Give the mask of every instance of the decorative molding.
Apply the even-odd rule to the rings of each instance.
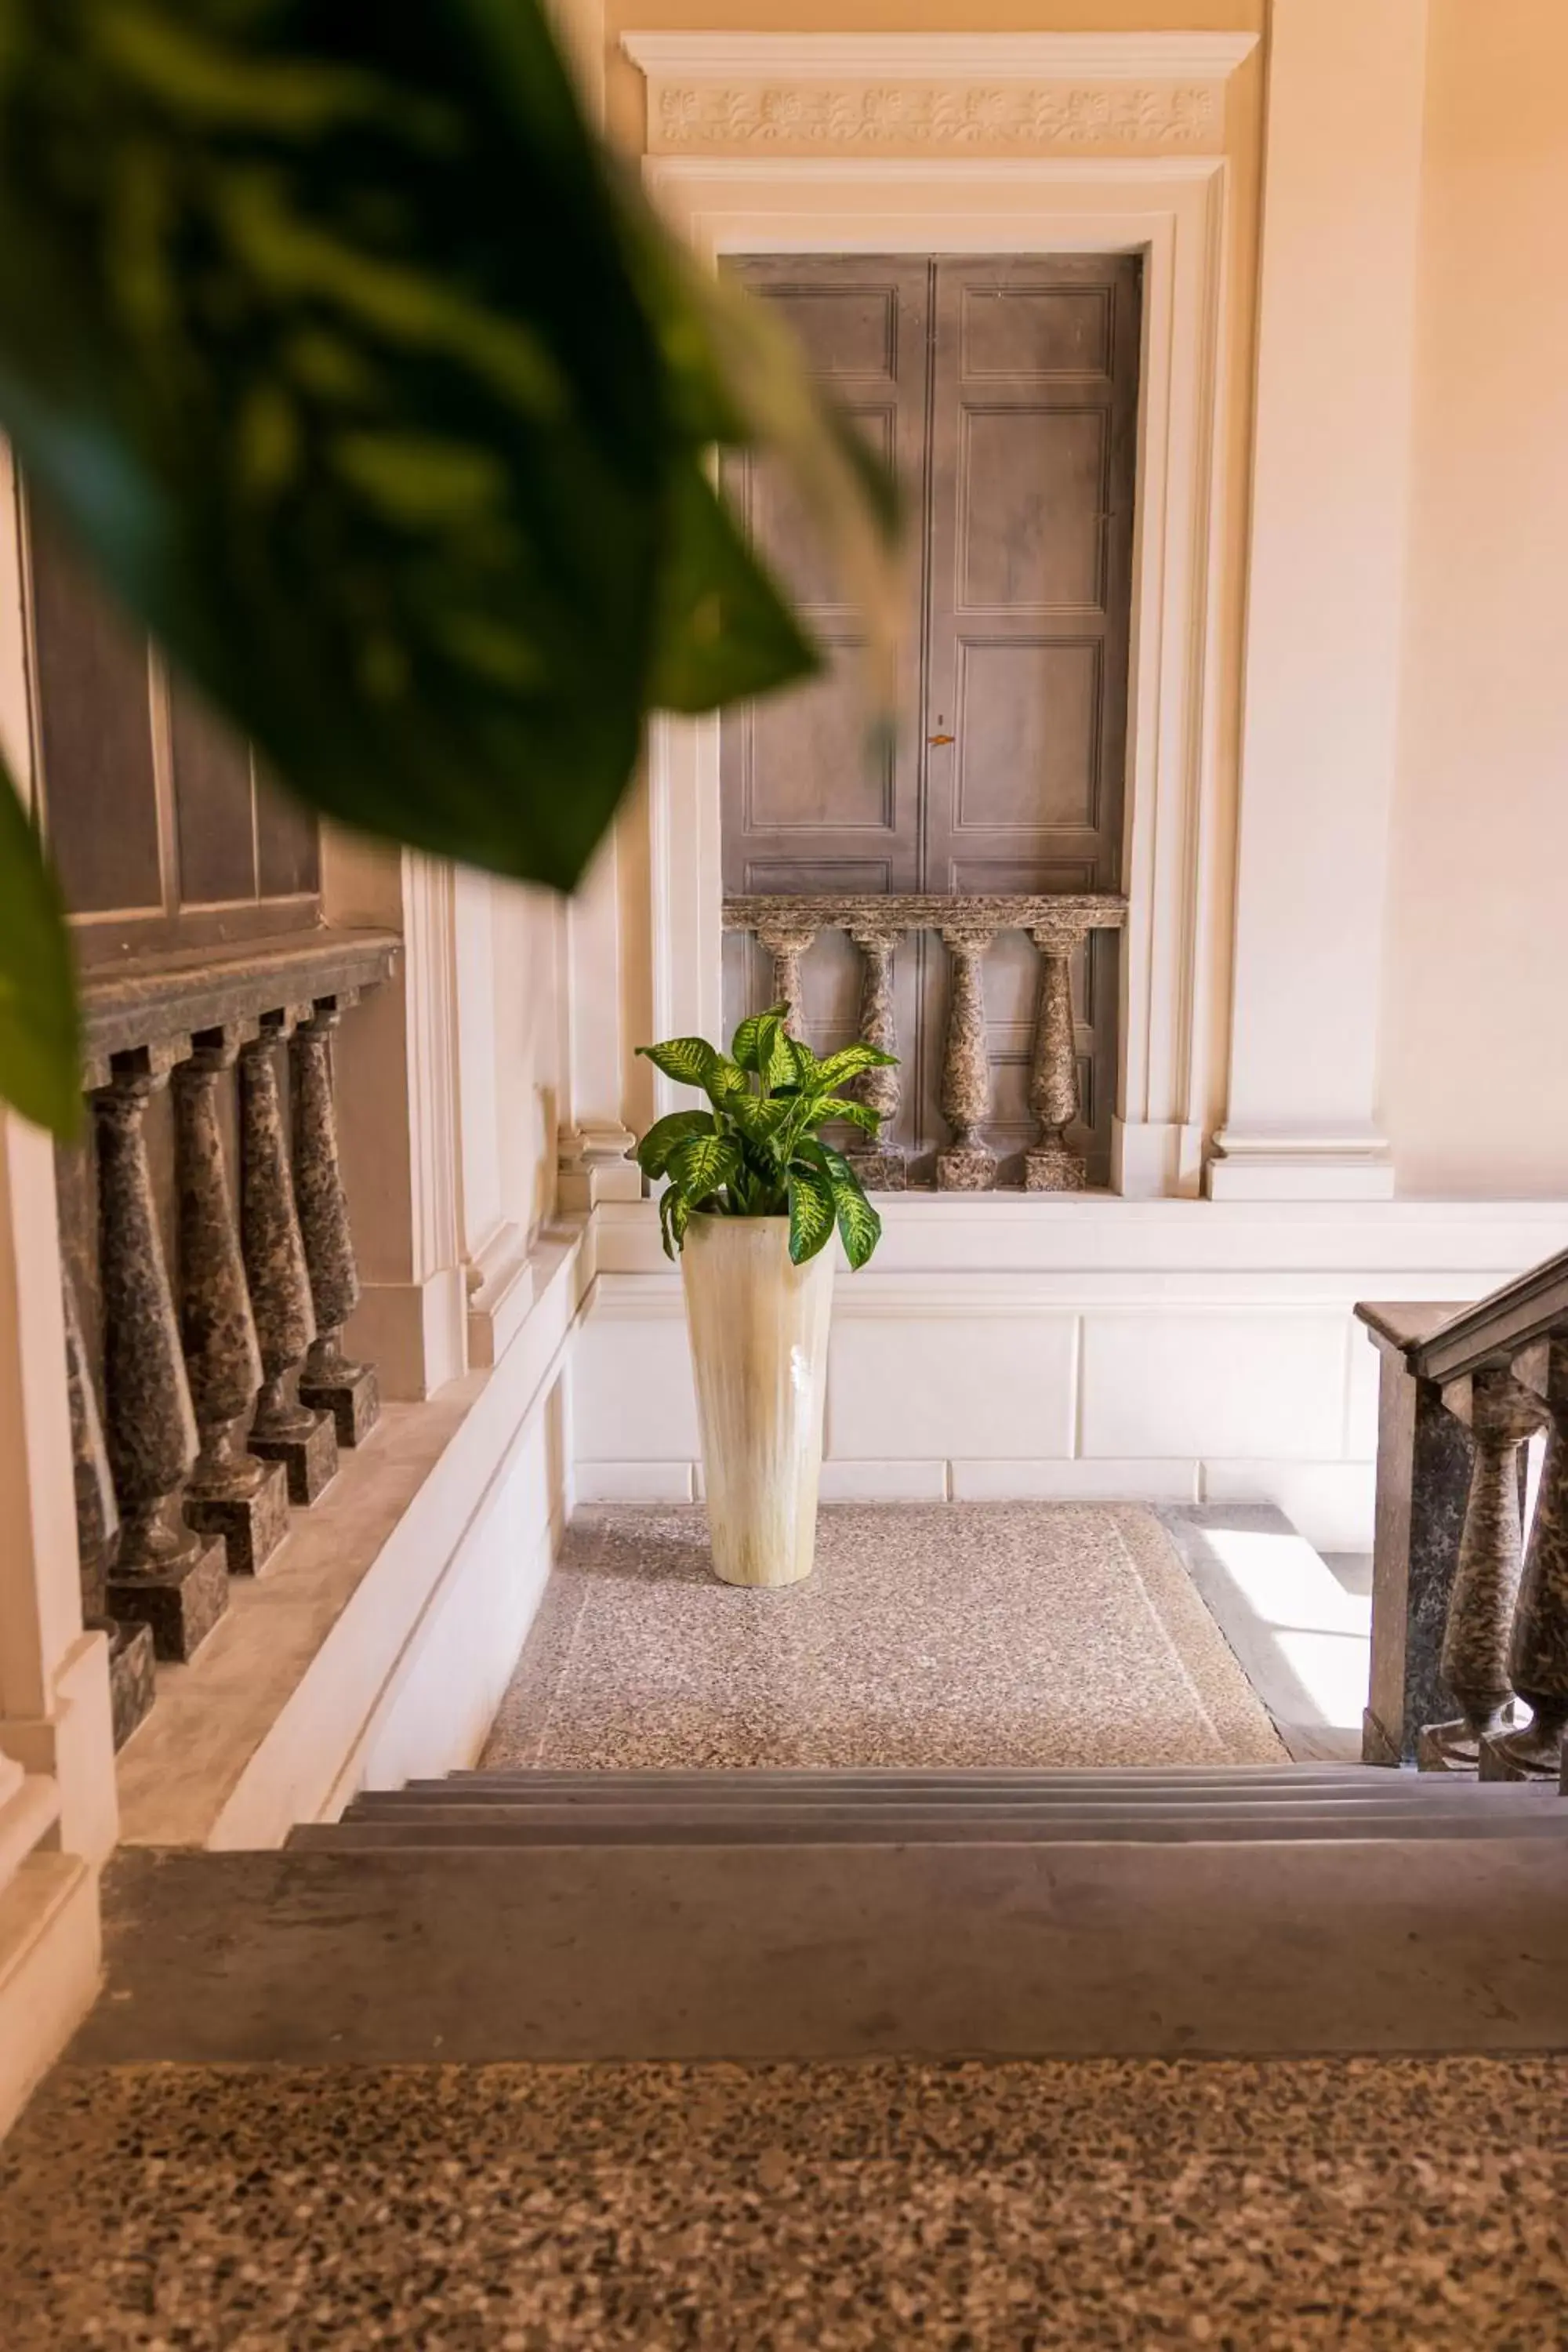
[[[1021,254],[1135,251],[1144,256],[1145,353],[1138,451],[1139,519],[1132,591],[1136,647],[1129,694],[1130,826],[1125,873],[1124,1015],[1114,1130],[1117,1188],[1136,1194],[1198,1193],[1217,976],[1212,944],[1226,925],[1215,684],[1221,658],[1213,591],[1215,560],[1224,542],[1215,449],[1223,444],[1224,256],[1229,170],[1224,158],[1192,155],[788,155],[784,154],[649,156],[645,179],[669,220],[707,263],[731,253]],[[723,908],[718,723],[663,717],[650,730],[648,802],[655,1034],[715,1034],[720,1024]],[[656,1108],[678,1108],[679,1093],[660,1078]]]
[[[764,151],[783,154],[998,152],[1033,153],[1133,148],[1213,153],[1223,146],[1225,82],[1257,44],[1253,35],[791,36],[627,34],[622,47],[647,78],[647,152],[657,154]]]

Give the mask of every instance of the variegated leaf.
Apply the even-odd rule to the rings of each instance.
[[[716,1134],[706,1136],[694,1136],[678,1144],[669,1156],[668,1171],[672,1181],[694,1206],[727,1184],[741,1169],[741,1146],[732,1137]]]
[[[814,1256],[826,1244],[834,1230],[836,1210],[832,1192],[826,1177],[813,1170],[798,1167],[791,1171],[788,1190],[790,1224],[789,1251],[793,1263],[801,1264]]]
[[[712,1113],[700,1110],[683,1110],[670,1114],[655,1123],[637,1146],[636,1157],[644,1172],[655,1180],[665,1173],[671,1152],[679,1143],[690,1136],[715,1132]]]
[[[637,1049],[639,1055],[650,1060],[663,1074],[679,1082],[705,1087],[709,1072],[716,1057],[713,1046],[701,1037],[685,1036]]]

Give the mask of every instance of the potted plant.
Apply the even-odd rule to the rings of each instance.
[[[674,1112],[656,1122],[639,1144],[637,1158],[648,1178],[668,1180],[658,1202],[665,1251],[681,1265],[696,1383],[714,1570],[725,1582],[773,1587],[803,1580],[813,1565],[834,1262],[826,1245],[837,1230],[852,1269],[866,1264],[880,1238],[880,1220],[846,1157],[823,1139],[823,1128],[846,1121],[875,1137],[880,1114],[840,1090],[861,1072],[896,1059],[867,1043],[853,1044],[822,1060],[785,1032],[786,1005],[743,1020],[726,1055],[702,1038],[685,1037],[638,1049],[670,1078],[703,1089],[710,1108]]]

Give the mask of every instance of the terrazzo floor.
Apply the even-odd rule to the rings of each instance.
[[[10,2352],[992,2352],[1205,2345],[1241,2352],[1538,2352],[1563,2343],[1568,2282],[1563,2231],[1568,2060],[1426,2061],[721,2067],[59,2071],[0,2152],[0,2339]]]
[[[820,1515],[816,1570],[806,1582],[774,1592],[729,1589],[713,1579],[700,1508],[595,1509],[575,1519],[480,1762],[484,1768],[630,1769],[885,1765],[1138,1765],[1287,1761],[1287,1752],[1154,1513],[1139,1506],[826,1507]]]

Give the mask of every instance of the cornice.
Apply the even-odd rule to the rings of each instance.
[[[647,78],[647,152],[665,156],[705,152],[847,153],[1081,152],[1098,148],[1210,151],[1223,145],[1225,83],[1256,45],[1256,36],[1222,34],[807,35],[640,32],[623,36],[624,51]]]
[[[714,78],[734,76],[779,78],[793,80],[942,78],[1101,82],[1123,80],[1227,79],[1258,45],[1257,33],[1164,32],[995,34],[842,34],[814,35],[631,31],[622,36],[623,51],[646,73]]]

